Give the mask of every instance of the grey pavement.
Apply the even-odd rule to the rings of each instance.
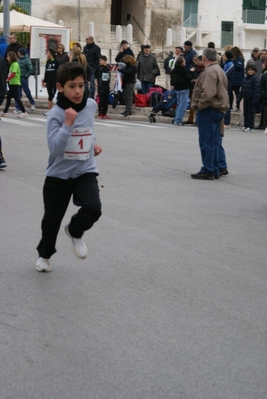
[[[262,131],[241,132],[236,128],[227,130],[224,142],[230,175],[214,181],[195,181],[189,175],[198,171],[201,165],[197,129],[192,127],[175,127],[168,124],[114,120],[96,122],[97,139],[104,152],[97,158],[103,215],[85,237],[89,250],[88,260],[77,260],[71,252],[70,243],[63,229],[76,208],[71,204],[64,218],[57,242],[57,253],[51,258],[52,272],[45,274],[35,271],[36,247],[40,238],[40,224],[43,212],[42,189],[48,154],[45,131],[45,117],[36,114],[20,121],[10,114],[9,118],[0,120],[1,134],[8,168],[0,171],[1,193],[0,346],[1,367],[0,380],[0,399],[267,399],[267,328],[267,298],[266,221],[267,215],[266,156],[267,138]]]

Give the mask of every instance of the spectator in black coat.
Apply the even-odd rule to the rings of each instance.
[[[244,109],[244,127],[240,130],[247,131],[253,131],[254,127],[255,108],[258,103],[259,99],[259,81],[256,75],[257,70],[254,62],[248,62],[246,69],[246,75],[244,78],[242,88],[239,94],[237,101],[238,107],[243,97]]]
[[[133,102],[134,91],[134,87],[136,80],[136,73],[137,71],[135,58],[129,55],[127,55],[123,58],[123,62],[127,65],[126,66],[122,71],[123,77],[123,86],[124,96],[126,108],[122,115],[127,116],[132,114],[132,109],[131,109]]]
[[[134,53],[133,52],[130,48],[128,42],[126,40],[122,40],[120,46],[120,50],[116,57],[115,58],[116,63],[123,62],[123,58],[127,55],[134,57]]]

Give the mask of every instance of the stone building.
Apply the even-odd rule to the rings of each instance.
[[[38,0],[32,0],[31,7],[31,15],[53,22],[63,21],[65,26],[70,26],[73,30],[72,39],[84,41],[85,37],[88,33],[88,22],[94,22],[96,41],[104,43],[110,47],[115,45],[114,27],[119,24],[124,29],[130,23],[133,28],[133,36],[137,44],[149,43],[157,53],[176,44],[181,44],[185,40],[191,40],[196,48],[203,49],[209,41],[214,41],[217,48],[222,48],[227,44],[236,45],[248,51],[255,46],[262,48],[266,47],[267,30],[266,19],[266,0],[226,0],[219,2],[212,0],[86,0],[65,0],[61,2],[57,0],[48,0],[42,3]],[[17,2],[21,5],[27,3]]]

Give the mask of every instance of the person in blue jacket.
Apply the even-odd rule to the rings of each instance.
[[[1,55],[4,59],[6,52],[6,50],[8,45],[6,39],[6,37],[4,36],[0,36],[0,57]]]
[[[234,65],[232,60],[233,58],[233,53],[230,51],[226,51],[223,55],[223,69],[227,77],[228,81],[228,93],[229,99],[232,92],[233,83],[234,77]],[[224,127],[228,129],[231,125],[230,124],[231,118],[230,105],[228,109],[226,112],[224,119]]]
[[[230,94],[230,108],[234,110],[232,111],[238,112],[240,109],[236,106],[234,109],[233,106],[234,98],[233,93],[235,94],[235,98],[237,99],[241,88],[242,86],[244,77],[245,61],[242,51],[236,46],[235,46],[231,48],[231,52],[232,52],[234,57],[232,61],[233,61],[234,67],[234,74],[232,90]]]

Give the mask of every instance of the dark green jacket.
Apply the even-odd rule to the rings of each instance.
[[[29,77],[33,72],[33,67],[31,62],[27,55],[25,56],[18,57],[18,61],[20,68],[21,74],[21,78],[28,79]]]

